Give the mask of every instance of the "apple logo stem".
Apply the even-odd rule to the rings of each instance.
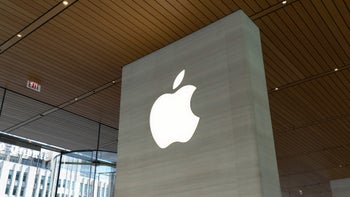
[[[189,141],[192,137],[197,127],[200,118],[193,113],[190,105],[191,99],[196,87],[192,85],[186,85],[179,89],[174,93],[166,93],[160,96],[154,103],[151,109],[150,116],[150,126],[152,135],[156,143],[159,147],[163,149],[167,147],[171,144],[175,142],[179,142],[184,143]],[[174,81],[173,86],[174,91],[181,83],[183,79],[185,74],[185,70],[182,70],[177,76]]]

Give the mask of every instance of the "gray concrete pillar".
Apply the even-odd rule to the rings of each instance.
[[[211,197],[281,197],[275,154],[260,39],[258,28],[241,10],[230,15],[124,67],[123,72],[118,151],[116,197],[188,197],[192,196]],[[178,104],[188,98],[180,95],[189,93],[190,103]],[[160,113],[150,120],[150,114]],[[191,105],[191,110],[183,108]],[[178,142],[168,144],[173,140]],[[183,114],[174,115],[178,112]],[[189,128],[184,127],[189,124]]]
[[[350,178],[344,178],[346,179],[342,179],[332,180],[330,183],[332,192],[332,196],[335,197],[349,197],[350,195]]]

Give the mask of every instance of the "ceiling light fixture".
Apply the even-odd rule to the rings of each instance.
[[[68,1],[63,1],[63,3],[62,1],[63,5],[67,6],[69,4]]]
[[[277,86],[274,90],[276,91],[280,89],[278,88]]]
[[[283,6],[284,5],[287,4],[287,1],[285,0],[286,1],[282,1]]]
[[[300,188],[299,193],[301,195],[303,195],[303,192]]]
[[[23,36],[21,34],[17,34],[17,37],[21,38]]]
[[[335,68],[334,71],[338,71],[338,68]]]

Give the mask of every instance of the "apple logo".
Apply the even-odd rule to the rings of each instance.
[[[192,85],[186,85],[181,88],[174,93],[167,93],[160,96],[154,103],[151,109],[150,116],[150,126],[152,135],[156,143],[159,147],[163,149],[167,147],[171,144],[175,142],[179,142],[184,143],[189,141],[192,137],[195,131],[198,124],[200,118],[193,113],[190,105],[191,99],[196,87]],[[185,70],[182,70],[177,76],[174,81],[173,86],[173,91],[179,86],[183,79],[185,74]]]

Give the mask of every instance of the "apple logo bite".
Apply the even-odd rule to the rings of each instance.
[[[150,116],[150,126],[152,135],[156,143],[159,147],[163,149],[167,147],[171,144],[175,142],[179,142],[184,143],[191,139],[195,131],[198,124],[200,118],[193,113],[190,105],[191,99],[196,87],[192,85],[186,85],[179,89],[174,93],[167,93],[160,96],[154,103],[151,109]],[[182,70],[177,76],[174,81],[173,86],[173,91],[179,86],[183,79],[185,74],[185,70]]]

